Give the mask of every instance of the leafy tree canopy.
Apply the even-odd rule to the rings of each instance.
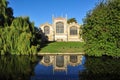
[[[8,5],[9,2],[5,0],[0,0],[0,27],[10,26],[11,23],[14,17],[13,16],[13,10],[10,6],[9,8]]]
[[[69,24],[74,22],[77,23],[77,20],[75,18],[71,18],[67,20],[68,25]]]
[[[40,38],[37,36],[40,35],[38,31],[36,32],[34,25],[34,23],[29,20],[29,17],[18,17],[14,18],[13,13],[13,12],[12,8],[7,6],[8,4],[9,3],[5,0],[0,0],[0,46],[1,44],[0,49],[0,54],[23,54],[27,55],[30,54],[37,53],[38,49],[39,51],[40,43]]]
[[[118,57],[119,56],[120,58],[120,0],[107,0],[100,2],[93,10],[88,13],[87,14],[85,20],[84,18],[83,31],[83,37],[86,43],[85,47],[85,51],[87,55],[96,56],[100,56],[105,55]]]

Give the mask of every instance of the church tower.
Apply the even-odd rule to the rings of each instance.
[[[67,41],[67,22],[66,18],[60,17],[56,18],[54,18],[53,23],[54,33],[55,41]]]

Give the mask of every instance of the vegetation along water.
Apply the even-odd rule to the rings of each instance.
[[[61,49],[60,51],[58,50],[56,51],[52,50],[54,46],[53,44],[54,43],[42,43],[41,40],[40,30],[36,27],[34,26],[34,22],[30,21],[29,17],[14,17],[13,14],[13,9],[10,7],[8,7],[8,1],[6,0],[0,0],[0,80],[36,80],[35,78],[40,75],[35,73],[36,68],[40,69],[45,67],[46,71],[47,70],[51,69],[52,66],[46,68],[45,66],[41,65],[40,66],[40,62],[43,58],[43,56],[33,56],[33,54],[37,54],[39,52],[49,52],[47,51],[55,52],[72,52],[72,50],[74,54],[75,51],[79,52],[84,51],[85,55],[83,60],[85,64],[80,64],[76,66],[74,67],[69,66],[70,69],[75,69],[75,67],[78,67],[77,68],[79,72],[77,76],[76,80],[120,80],[120,28],[120,0],[103,0],[97,4],[95,8],[92,9],[94,10],[89,11],[84,19],[82,27],[82,35],[85,43],[81,43],[77,44],[73,42],[68,44],[73,44],[64,46],[64,43],[56,47],[60,47],[55,49]],[[78,22],[76,20],[72,20],[72,21]],[[48,46],[52,44],[53,47]],[[71,20],[69,20],[68,21],[69,24]],[[37,80],[40,80],[38,77]],[[56,45],[56,41],[54,44]],[[82,66],[82,68],[80,67],[78,66]],[[63,56],[62,59],[64,59]],[[84,66],[84,71],[83,69]]]
[[[55,78],[55,73],[53,74],[52,66],[47,66],[40,64],[40,62],[42,58],[42,56],[19,56],[16,55],[12,56],[0,56],[0,80],[41,80],[41,77],[42,77],[42,80],[53,80],[54,77],[54,80],[58,80],[60,79],[55,79],[60,76],[62,79],[63,80],[65,79],[66,80],[73,79],[76,80],[108,80],[120,80],[120,62],[119,64],[120,59],[118,59],[110,57],[105,56],[99,57],[92,57],[84,56],[84,59],[82,59],[82,63],[74,67],[72,67],[69,65],[67,66],[69,71],[69,73],[63,72],[61,70],[61,75],[59,75],[56,77]],[[68,79],[63,78],[64,74],[67,78]],[[43,74],[41,73],[45,74],[42,76],[40,76]],[[49,74],[48,76],[45,75]],[[57,71],[56,74],[58,74]],[[47,69],[47,73],[46,71]],[[58,72],[60,72],[59,70]]]
[[[120,1],[118,0],[106,0],[99,2],[93,10],[89,11],[84,19],[82,27],[82,35],[85,42],[84,51],[87,54],[85,55],[94,56],[99,56],[106,55],[115,57],[119,57],[120,55],[120,16]],[[41,39],[40,30],[34,26],[34,22],[29,21],[29,17],[14,17],[13,14],[13,9],[10,7],[8,7],[8,1],[4,0],[0,0],[0,6],[1,4],[0,13],[0,53],[1,55],[10,54],[26,55],[35,54],[39,52],[41,47],[43,48],[42,46]],[[68,23],[73,22],[77,22],[74,17],[70,20],[68,20]]]

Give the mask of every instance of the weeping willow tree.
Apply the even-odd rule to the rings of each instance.
[[[32,54],[37,52],[37,47],[38,49],[39,43],[38,45],[34,45],[32,44],[34,41],[35,36],[34,31],[34,24],[30,22],[28,17],[19,17],[15,19],[14,19],[10,27],[6,27],[2,29],[1,30],[1,34],[2,32],[0,40],[0,45],[2,45],[0,49],[1,49],[1,54],[6,54],[4,53],[11,54]]]
[[[30,54],[37,53],[38,50],[40,46],[40,38],[36,37],[36,34],[38,34],[38,32],[36,32],[34,25],[34,23],[29,20],[29,17],[18,17],[14,18],[13,15],[13,13],[12,8],[11,8],[7,6],[8,2],[5,0],[0,0],[0,54],[4,55],[5,54],[23,54],[27,55]]]
[[[94,9],[87,14],[85,20],[84,18],[83,31],[83,37],[86,43],[85,47],[85,51],[87,55],[94,56],[100,56],[105,55],[117,57],[120,57],[120,0],[104,0],[104,1],[99,3]]]

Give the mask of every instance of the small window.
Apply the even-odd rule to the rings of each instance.
[[[77,27],[73,26],[74,27],[70,27],[70,35],[77,35]]]
[[[44,28],[44,32],[45,34],[49,34],[50,33],[50,29],[49,26],[45,26]]]

